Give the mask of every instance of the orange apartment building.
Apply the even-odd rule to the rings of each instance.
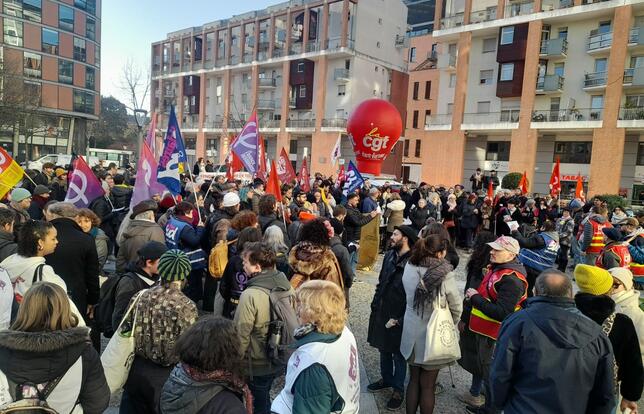
[[[6,82],[12,82],[29,100],[35,107],[35,116],[30,117],[28,130],[21,121],[21,127],[0,131],[0,145],[19,161],[32,160],[49,153],[70,153],[72,148],[84,154],[86,146],[86,134],[87,120],[98,120],[100,97],[100,20],[101,0],[2,0],[0,6],[3,37],[0,43],[0,58]]]

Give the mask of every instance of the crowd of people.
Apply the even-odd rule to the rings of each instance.
[[[199,184],[185,178],[181,195],[160,194],[131,206],[133,176],[111,165],[94,169],[106,193],[82,209],[63,201],[66,171],[46,163],[42,170],[11,192],[0,210],[0,409],[42,403],[60,412],[100,413],[108,406],[110,395],[122,389],[120,413],[355,413],[360,409],[359,347],[347,321],[351,307],[349,299],[360,255],[363,227],[377,219],[383,256],[369,318],[367,343],[379,351],[381,377],[367,386],[370,392],[391,391],[387,409],[426,414],[434,411],[440,370],[450,370],[456,362],[473,375],[469,390],[458,397],[469,413],[575,412],[604,413],[636,411],[643,385],[644,320],[636,288],[644,273],[644,233],[639,220],[618,207],[609,213],[604,199],[560,201],[549,196],[529,198],[519,190],[500,190],[497,175],[473,174],[471,192],[460,185],[448,188],[421,183],[416,188],[372,185],[368,180],[348,195],[333,178],[316,174],[305,192],[296,180],[271,193],[261,178],[245,184],[222,176]],[[465,290],[458,288],[455,270],[467,256]],[[271,401],[271,393],[276,378],[285,374],[284,386]],[[205,171],[206,164],[200,159],[194,171]],[[106,262],[114,262],[115,273],[106,271]],[[495,188],[495,197],[489,197],[485,186]],[[110,338],[105,349],[101,337]]]

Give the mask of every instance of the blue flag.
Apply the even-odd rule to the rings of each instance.
[[[175,112],[174,106],[172,105],[169,118],[167,131],[164,140],[164,144],[163,151],[158,164],[157,173],[157,181],[162,184],[174,195],[178,195],[181,191],[181,186],[180,175],[184,170],[184,163],[187,163],[185,148],[180,131]]]
[[[364,180],[360,173],[352,161],[350,161],[349,166],[347,170],[345,184],[343,190],[343,195],[346,197],[351,193],[355,191],[355,189],[360,187],[364,184]]]

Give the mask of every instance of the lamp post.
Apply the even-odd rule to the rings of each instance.
[[[135,156],[138,163],[138,157],[140,153],[141,144],[143,140],[143,132],[142,132],[144,124],[146,120],[148,111],[143,109],[134,109],[134,115],[138,130],[138,135],[136,145],[135,144],[136,152]]]

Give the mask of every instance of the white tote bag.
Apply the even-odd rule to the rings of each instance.
[[[136,306],[141,295],[145,290],[138,293],[136,297],[127,310],[118,328],[114,334],[110,339],[106,348],[101,355],[101,362],[103,366],[105,376],[111,393],[114,393],[122,388],[127,380],[134,357],[135,345],[134,333],[136,320]],[[122,333],[122,325],[129,317],[132,312],[134,313],[131,330]]]
[[[444,291],[444,282],[440,288],[433,302],[433,308],[431,316],[427,326],[424,357],[424,363],[433,365],[448,364],[456,361],[461,358],[461,354],[457,329],[453,321],[452,315],[447,302],[447,297]]]

